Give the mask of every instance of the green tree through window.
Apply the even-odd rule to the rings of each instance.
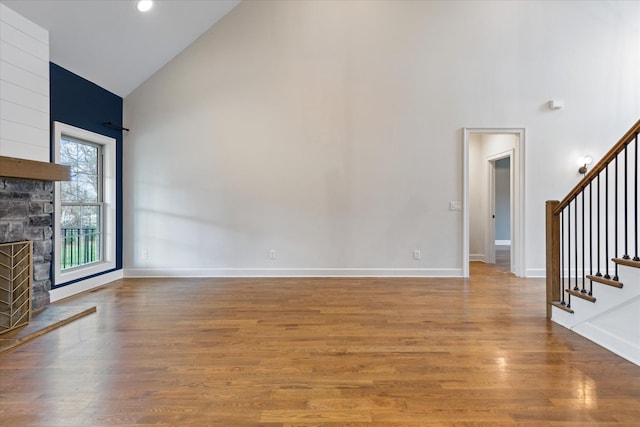
[[[60,190],[61,210],[60,214],[61,232],[61,253],[60,262],[62,270],[69,269],[97,262],[102,260],[102,215],[103,204],[101,183],[102,181],[101,146],[87,142],[63,136],[60,142],[60,163],[69,165],[71,170],[71,180],[60,183]]]

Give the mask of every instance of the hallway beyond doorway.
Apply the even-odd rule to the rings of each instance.
[[[510,271],[511,265],[511,258],[510,260],[511,249],[510,245],[495,245],[495,264],[490,264],[478,261],[476,262],[470,262],[470,277],[483,276],[481,277],[500,276],[506,275],[511,276],[515,275]]]

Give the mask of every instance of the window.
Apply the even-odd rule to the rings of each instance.
[[[71,175],[71,181],[60,182],[60,193],[61,209],[59,214],[61,230],[60,261],[62,270],[64,270],[102,261],[102,220],[103,214],[102,181],[102,151],[100,145],[78,140],[62,135],[60,143],[60,164],[70,165]]]
[[[71,170],[71,180],[57,183],[55,195],[55,249],[54,254],[56,287],[66,283],[111,270],[115,268],[115,139],[57,122],[54,125],[56,163],[69,165]]]

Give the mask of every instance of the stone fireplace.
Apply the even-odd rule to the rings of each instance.
[[[0,243],[10,243],[28,240],[33,242],[32,311],[40,311],[50,304],[49,293],[51,286],[51,268],[53,244],[53,200],[54,181],[69,180],[69,168],[65,166],[42,162],[33,161],[0,156]]]

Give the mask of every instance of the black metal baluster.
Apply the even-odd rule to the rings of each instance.
[[[83,263],[85,264],[89,262],[89,239],[88,230],[86,227],[83,231],[84,239],[84,244],[85,248],[84,253],[84,258]]]
[[[592,198],[592,186],[593,180],[589,184],[589,275],[593,276],[593,234],[592,219],[593,215]],[[592,295],[593,283],[590,279],[590,286],[588,294],[590,296]]]
[[[635,197],[634,195],[635,213],[634,217],[635,225],[635,255],[633,259],[635,261],[640,261],[638,249],[638,241],[639,237],[638,224],[638,133],[635,136],[635,167]]]
[[[566,305],[565,298],[565,288],[566,290],[565,281],[564,258],[564,246],[565,248],[564,239],[564,228],[565,230],[564,221],[564,208],[560,213],[560,263],[561,285],[561,303],[563,306]]]
[[[71,230],[67,230],[66,239],[65,244],[67,248],[66,263],[66,267],[69,267],[71,264],[73,250],[72,245],[72,241],[73,237],[72,236],[72,232],[69,231]]]
[[[71,245],[70,258],[70,263],[69,267],[73,267],[75,262],[75,246],[77,238],[75,228],[72,233],[72,237],[70,241]]]
[[[614,183],[614,258],[618,258],[618,155],[616,155],[614,165],[615,178]],[[614,275],[613,280],[618,281],[618,266],[617,262],[614,266]]]
[[[75,237],[74,241],[75,245],[75,258],[73,262],[72,263],[72,267],[78,266],[79,265],[80,257],[80,230],[76,228],[75,233]]]
[[[585,206],[585,192],[583,188],[582,193],[582,221],[581,225],[582,231],[582,272],[581,276],[582,282],[582,287],[581,292],[586,294],[585,283],[586,268],[585,263]],[[577,197],[576,200],[577,202]]]
[[[567,205],[567,289],[571,289],[571,201]],[[568,299],[567,306],[570,307],[570,293],[567,299]]]
[[[575,282],[573,290],[575,291],[579,291],[578,282],[578,266],[579,268],[578,262],[579,258],[578,257],[578,196],[576,196],[574,200],[575,201],[574,216],[574,230],[575,228],[574,237],[574,242],[575,264]]]
[[[624,259],[630,259],[628,248],[628,158],[628,144],[624,150],[624,255],[621,257]]]
[[[62,231],[62,242],[60,250],[61,254],[61,261],[62,267],[60,268],[64,269],[66,266],[66,243],[67,245],[66,236],[66,229],[63,228],[61,231]]]
[[[602,274],[600,270],[601,245],[600,240],[600,228],[601,224],[600,211],[600,174],[598,174],[597,179],[597,252],[596,250],[597,256],[597,268],[596,277],[602,277]]]
[[[608,236],[609,221],[608,214],[608,194],[609,190],[608,177],[608,164],[605,168],[605,272],[604,279],[610,279],[611,277],[609,274],[608,249],[609,245]]]

